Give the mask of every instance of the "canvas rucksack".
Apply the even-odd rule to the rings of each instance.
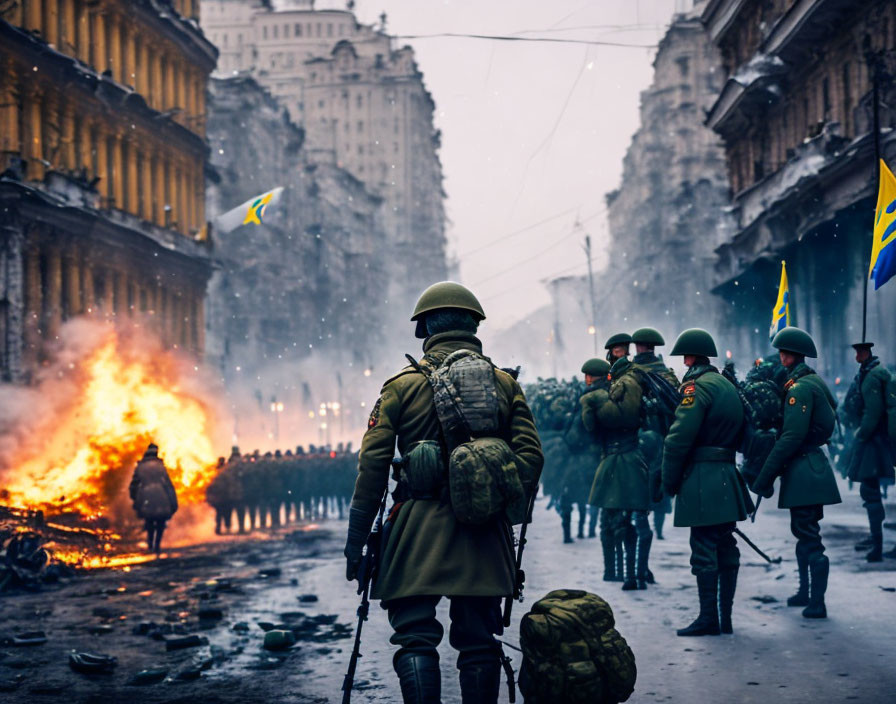
[[[615,627],[612,610],[606,602],[598,596],[581,590],[555,590],[534,604],[530,612],[523,616],[520,626],[520,641],[523,657],[518,684],[527,704],[553,704],[560,701],[569,704],[613,704],[626,701],[634,690],[637,672],[634,654]]]
[[[522,523],[526,518],[525,492],[520,478],[513,451],[500,436],[499,402],[494,367],[487,358],[470,350],[460,350],[451,354],[432,370],[419,365],[434,391],[434,402],[448,456],[448,482],[452,508],[458,521],[465,524],[480,525],[504,511],[512,524]]]

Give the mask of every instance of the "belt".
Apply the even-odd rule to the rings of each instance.
[[[617,433],[613,439],[605,442],[605,450],[607,454],[620,454],[638,449],[638,430],[624,432],[621,436]]]
[[[736,450],[732,448],[719,447],[713,446],[702,446],[695,448],[692,452],[692,460],[702,462],[717,462],[734,463],[736,455]]]

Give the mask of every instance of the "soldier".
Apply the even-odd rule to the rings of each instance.
[[[802,615],[807,618],[827,618],[824,600],[830,565],[821,539],[819,522],[823,517],[823,506],[840,503],[841,499],[832,468],[821,449],[834,431],[836,402],[825,383],[805,362],[806,357],[818,357],[814,341],[805,331],[794,327],[786,327],[777,333],[772,343],[779,352],[781,361],[788,372],[783,405],[783,424],[781,432],[752,487],[754,492],[765,497],[772,497],[774,479],[781,477],[778,507],[790,509],[792,533],[797,540],[796,551],[799,576],[799,589],[787,602],[788,606],[805,606]]]
[[[151,443],[136,466],[129,488],[129,493],[138,516],[145,521],[145,528],[147,535],[147,550],[159,555],[162,536],[166,523],[178,509],[176,491],[171,481],[164,464],[158,456],[158,447]]]
[[[581,400],[583,422],[587,430],[602,434],[604,453],[595,475],[589,502],[601,509],[602,528],[612,535],[615,551],[625,553],[625,577],[622,590],[646,589],[646,582],[636,574],[636,530],[633,524],[633,511],[648,511],[650,500],[646,463],[638,445],[638,433],[641,423],[642,390],[632,362],[622,353],[610,367],[610,390],[598,389],[585,394]],[[627,352],[628,342],[615,342],[621,336],[615,336],[606,343],[611,355],[619,348]],[[609,562],[605,549],[605,578]]]
[[[860,482],[860,494],[867,512],[871,535],[856,546],[857,550],[869,549],[866,558],[867,562],[880,562],[883,558],[883,525],[885,514],[881,494],[881,480],[894,479],[894,460],[887,432],[886,391],[891,375],[877,357],[872,354],[873,341],[853,344],[856,360],[860,366],[844,404],[844,410],[850,414],[849,425],[856,428],[850,454],[848,477],[851,481]]]
[[[216,474],[206,489],[206,501],[215,511],[215,534],[221,535],[223,526],[229,533],[231,522],[231,515],[234,508],[229,495],[229,489],[226,485],[231,477],[226,475],[226,461],[224,457],[219,457],[216,469]]]
[[[605,349],[607,350],[606,357],[607,361],[612,365],[619,359],[628,357],[630,353],[630,347],[632,340],[631,336],[627,333],[617,333],[608,338],[605,344]]]
[[[663,447],[662,483],[667,494],[676,497],[674,519],[675,527],[690,527],[691,567],[698,585],[699,615],[693,623],[677,631],[678,636],[701,636],[733,633],[731,618],[739,565],[739,552],[733,533],[736,521],[743,521],[754,508],[745,484],[736,467],[735,459],[744,413],[740,399],[734,386],[720,374],[709,358],[718,356],[713,337],[705,330],[695,328],[681,332],[672,350],[672,355],[681,355],[688,370],[682,380],[681,400]]]
[[[624,581],[623,561],[624,557],[622,549],[617,550],[616,539],[613,526],[606,511],[601,512],[599,507],[591,506],[597,516],[598,511],[600,516],[600,540],[603,554],[604,568],[603,580],[608,582],[619,581]],[[609,390],[610,380],[610,364],[605,360],[594,358],[586,361],[581,370],[585,374],[586,394],[600,389]],[[595,426],[588,428],[595,440],[595,448],[597,453],[593,460],[599,466],[603,458],[603,433]],[[591,474],[591,484],[593,485],[597,467],[593,467]]]
[[[665,342],[661,334],[653,328],[646,327],[636,330],[631,336],[637,352],[632,362],[639,373],[643,392],[648,393],[643,374],[654,373],[667,383],[671,392],[679,388],[679,383],[676,375],[655,352],[656,346],[663,346]],[[669,426],[660,420],[655,413],[647,413],[639,433],[639,440],[648,468],[651,486],[659,485],[662,465],[662,453],[664,436]],[[653,534],[650,528],[647,512],[635,512],[634,517],[638,543],[638,577],[648,583],[654,583],[653,573],[649,570],[648,563]],[[671,512],[671,499],[662,491],[660,500],[651,504],[658,539],[662,539],[662,529],[666,514]],[[657,404],[651,407],[659,414],[660,409]]]
[[[443,596],[451,598],[449,643],[460,652],[457,661],[462,699],[471,702],[497,702],[502,654],[494,635],[502,632],[500,600],[514,591],[515,571],[512,532],[501,515],[478,527],[459,522],[449,501],[440,500],[445,487],[432,486],[421,499],[410,496],[409,474],[416,480],[431,476],[418,466],[402,466],[399,487],[409,498],[393,507],[372,598],[381,599],[394,631],[391,642],[399,647],[393,660],[405,703],[440,702],[439,646],[444,630],[436,618],[436,606]],[[422,371],[439,366],[449,354],[466,349],[481,355],[481,344],[474,334],[485,314],[473,293],[455,282],[442,282],[429,287],[418,300],[412,319],[417,324],[416,336],[423,339],[424,359],[387,380],[370,415],[359,458],[358,474],[349,514],[349,526],[345,550],[348,580],[355,579],[364,545],[387,485],[396,443],[403,458],[422,442],[437,443],[447,452],[430,384]],[[535,425],[519,384],[508,374],[496,368],[493,374],[502,434],[512,451],[526,492],[535,493],[543,458]]]

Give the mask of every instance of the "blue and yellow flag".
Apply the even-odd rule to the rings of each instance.
[[[216,230],[222,233],[227,233],[242,225],[251,224],[260,225],[264,223],[264,219],[267,208],[276,204],[279,200],[284,188],[279,187],[252,198],[244,203],[218,217],[215,222]]]
[[[791,324],[790,300],[789,288],[785,262],[782,259],[782,269],[777,300],[773,311],[769,335],[771,341],[779,331]]]
[[[880,185],[874,225],[873,244],[868,277],[874,280],[874,289],[878,289],[896,274],[896,178],[882,159],[880,165]]]

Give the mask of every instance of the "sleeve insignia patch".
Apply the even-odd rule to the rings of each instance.
[[[788,401],[789,405],[791,405],[791,406],[796,404],[796,398],[794,397],[790,397]]]
[[[790,390],[796,384],[796,380],[790,379],[785,382],[784,387],[785,392]]]
[[[695,400],[695,396],[691,395],[692,396],[684,396],[681,401],[681,406],[685,406],[685,407],[694,405]]]
[[[691,382],[683,386],[682,392],[683,396],[688,397],[694,396],[696,392],[696,388],[695,383]]]
[[[372,429],[378,424],[380,417],[381,408],[382,400],[381,396],[376,402],[373,408],[369,417],[368,424],[368,430]]]

